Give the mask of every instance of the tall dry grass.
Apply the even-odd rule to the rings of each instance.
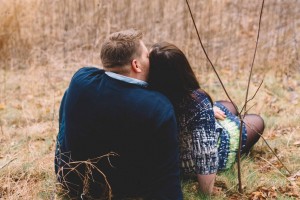
[[[80,0],[47,1],[43,0],[1,0],[0,5],[1,20],[0,25],[0,49],[1,67],[7,66],[11,68],[27,68],[33,65],[43,65],[48,64],[64,66],[75,63],[96,64],[100,65],[98,57],[101,41],[111,32],[131,27],[141,28],[145,33],[145,40],[149,46],[157,41],[167,40],[175,43],[186,52],[193,66],[198,69],[205,68],[207,63],[202,51],[199,47],[196,35],[184,1],[174,0],[161,1],[115,0],[110,1],[92,0],[86,1]],[[255,44],[259,10],[261,2],[257,1],[220,0],[200,1],[191,0],[190,2],[205,46],[209,54],[216,66],[225,67],[235,71],[249,66]],[[259,68],[299,68],[300,14],[300,2],[288,0],[271,0],[266,2],[262,21],[261,36],[259,43],[256,65]]]
[[[103,39],[111,32],[131,27],[139,28],[144,31],[144,39],[149,48],[154,42],[165,40],[175,43],[185,52],[196,72],[202,87],[210,93],[215,100],[226,98],[217,79],[210,68],[200,47],[184,1],[174,0],[159,1],[121,0],[104,1],[100,0],[0,0],[0,166],[0,199],[58,199],[53,166],[55,139],[57,132],[58,109],[62,95],[75,71],[84,65],[92,65],[100,67],[99,50]],[[242,162],[242,174],[247,198],[260,186],[270,187],[274,186],[277,190],[278,199],[294,198],[279,192],[280,188],[286,188],[291,182],[300,185],[296,175],[300,169],[299,150],[300,141],[299,132],[300,111],[299,107],[300,81],[299,65],[300,17],[300,0],[266,0],[262,21],[261,32],[250,90],[250,96],[264,77],[264,83],[255,99],[248,106],[255,105],[251,111],[262,115],[266,122],[265,137],[296,178],[292,181],[285,176],[286,173],[262,141],[257,144],[251,156],[247,156]],[[233,99],[239,106],[243,104],[247,82],[247,76],[254,49],[261,1],[216,0],[204,1],[189,0],[206,49]],[[235,195],[237,181],[236,168],[218,176],[217,184],[223,188],[219,196],[212,199],[226,199]],[[185,199],[199,199],[203,198],[197,192],[196,182],[192,181],[184,184]]]

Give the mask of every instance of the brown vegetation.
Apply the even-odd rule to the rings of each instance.
[[[35,65],[56,64],[64,65],[72,63],[99,64],[98,53],[101,42],[110,32],[131,27],[141,28],[145,33],[145,39],[148,45],[161,40],[167,40],[175,43],[186,52],[195,68],[205,67],[206,60],[198,44],[196,35],[184,1],[175,1],[171,0],[161,1],[114,0],[110,1],[92,0],[88,1],[80,0],[49,1],[33,0],[2,0],[0,3],[1,7],[0,36],[1,66],[5,67],[4,62],[11,68],[19,67],[26,68]],[[196,22],[204,41],[204,45],[216,66],[227,67],[232,70],[248,67],[252,57],[252,51],[255,46],[256,33],[258,26],[258,19],[261,1],[211,0],[206,2],[192,0],[190,4],[195,14]],[[299,45],[300,37],[298,33],[300,29],[300,1],[272,0],[266,1],[262,23],[262,27],[256,64],[259,68],[284,67],[291,67],[299,61]]]

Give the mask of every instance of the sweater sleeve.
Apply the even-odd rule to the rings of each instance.
[[[181,165],[185,173],[189,174],[194,173],[204,175],[216,173],[218,168],[218,155],[217,146],[218,136],[216,132],[215,118],[212,107],[207,97],[201,99],[197,99],[197,101],[193,103],[192,109],[187,112],[186,119],[187,124],[185,124],[181,131],[180,136],[180,141],[181,161],[182,161]]]
[[[154,161],[151,165],[152,171],[156,171],[158,173],[154,176],[160,177],[154,181],[150,181],[153,193],[147,198],[152,199],[183,199],[181,190],[180,179],[179,160],[178,137],[178,129],[175,115],[174,110],[170,102],[166,98],[162,98],[163,101],[159,101],[156,108],[154,109],[156,114],[155,115],[156,127],[157,127],[153,138],[149,140],[149,148]]]

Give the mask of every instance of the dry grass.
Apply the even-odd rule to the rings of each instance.
[[[184,50],[194,67],[202,87],[208,91],[215,100],[224,99],[225,95],[212,71],[209,67],[199,46],[184,1],[156,0],[145,2],[135,0],[89,1],[76,0],[54,1],[30,0],[0,0],[0,146],[0,199],[57,199],[54,171],[54,148],[58,125],[58,111],[61,98],[74,72],[84,65],[101,66],[99,60],[99,48],[103,39],[109,32],[134,26],[145,31],[145,42],[149,45],[156,41],[167,40],[175,43]],[[300,8],[299,1],[287,1],[271,0],[266,2],[262,23],[262,28],[250,91],[250,97],[263,78],[265,82],[256,97],[248,106],[254,105],[251,112],[262,114],[266,122],[265,138],[292,173],[290,177],[264,143],[260,141],[249,156],[245,157],[242,162],[242,174],[245,191],[244,198],[266,193],[262,186],[271,194],[276,193],[278,199],[293,199],[292,195],[297,193],[300,185],[299,130],[300,113],[299,104],[300,85],[299,60],[299,40]],[[243,104],[251,58],[254,49],[260,1],[214,0],[206,2],[190,0],[200,32],[204,39],[205,46],[230,94],[239,107]],[[243,198],[237,195],[237,182],[236,167],[218,176],[217,185],[221,187],[219,196],[211,199]],[[197,193],[196,181],[184,182],[184,193],[187,199],[199,199],[203,198]]]
[[[35,0],[0,0],[0,7],[0,59],[1,67],[14,68],[29,68],[35,66],[54,65],[65,66],[76,63],[81,64],[99,64],[98,53],[101,42],[106,35],[114,31],[131,27],[141,28],[145,33],[145,40],[149,46],[157,41],[166,40],[175,43],[187,53],[193,66],[199,66],[199,62],[202,66],[196,69],[202,72],[208,64],[202,51],[199,47],[196,35],[184,1],[180,0],[168,0],[164,1],[156,0],[146,2],[135,0],[113,0],[109,1],[91,0],[87,1],[79,0],[49,1]],[[205,2],[189,0],[200,32],[203,37],[203,43],[216,66],[225,67],[234,72],[249,66],[252,56],[252,50],[254,49],[261,1],[213,0]],[[300,2],[287,0],[268,0],[265,4],[256,64],[259,68],[278,69],[296,68],[299,63],[299,44]]]

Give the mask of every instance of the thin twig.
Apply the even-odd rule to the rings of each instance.
[[[201,39],[190,7],[188,0],[186,0],[186,3],[188,7],[190,15],[192,19],[194,27],[196,31],[198,38],[198,39],[207,59],[208,60],[216,75],[226,95],[235,108],[238,114],[238,116],[241,122],[240,125],[239,147],[238,152],[238,157],[237,161],[238,169],[239,191],[241,193],[243,193],[242,189],[241,176],[240,162],[241,154],[242,136],[243,118],[236,105],[232,100],[229,95],[213,64],[208,56]],[[253,67],[258,44],[259,35],[263,8],[264,4],[264,0],[263,0],[261,9],[258,32],[256,44],[254,55],[251,67],[250,75],[249,76],[247,90],[245,103],[244,107],[246,111],[246,106],[248,99],[248,95],[250,83],[252,72]],[[253,99],[254,98],[262,83],[261,83],[259,87],[252,98]]]
[[[242,138],[243,124],[244,122],[242,117],[240,113],[239,112],[238,116],[240,120],[240,124],[239,131],[240,129],[239,136],[239,146],[237,155],[237,159],[238,175],[239,191],[239,193],[243,193],[241,177],[241,154]]]
[[[18,158],[14,158],[12,159],[2,166],[0,169],[2,169],[7,166],[12,162]]]
[[[248,103],[255,98],[256,95],[260,89],[264,80],[265,79],[263,79],[260,84],[258,88],[256,89],[255,93],[251,98],[247,100],[247,104]],[[246,107],[246,105],[245,103],[240,112],[240,115]],[[247,112],[249,109],[244,112],[247,113]]]
[[[264,141],[267,146],[278,160],[287,171],[289,174],[290,176],[291,174],[291,173],[288,169],[283,163],[276,153],[275,152],[268,143],[261,133],[258,132],[252,128],[249,124],[245,123],[246,126],[252,130],[256,132],[255,133],[260,135],[260,136]]]
[[[248,81],[247,90],[245,100],[244,109],[247,110],[246,107],[247,107],[248,95],[250,86],[250,82],[252,74],[255,58],[257,50],[258,43],[260,31],[262,15],[263,11],[264,4],[264,0],[262,2],[262,4],[260,14],[258,31],[257,34],[256,46],[254,52],[253,60],[252,61],[251,68]],[[239,114],[240,122],[241,120],[240,127],[239,145],[238,152],[238,156],[237,160],[238,166],[238,172],[239,188],[239,192],[242,193],[243,193],[241,179],[241,175],[240,162],[241,156],[242,138],[242,131],[243,123],[244,123],[243,119],[246,113],[246,111],[242,119],[242,117],[241,111]],[[256,96],[258,89],[255,94]],[[260,88],[259,86],[258,90]]]
[[[245,112],[249,113],[247,112],[252,109],[256,104],[257,103],[253,104],[250,108],[248,108]]]
[[[112,166],[109,159],[110,156],[119,156],[117,153],[111,152],[105,155],[84,161],[74,161],[69,157],[70,161],[67,163],[62,160],[60,161],[64,162],[64,166],[59,168],[57,175],[61,178],[61,182],[63,187],[66,187],[67,191],[70,191],[71,185],[75,185],[66,180],[66,176],[67,176],[71,173],[77,174],[77,175],[81,180],[83,183],[81,198],[84,199],[85,196],[88,195],[89,191],[89,185],[91,181],[95,182],[93,178],[93,172],[98,172],[103,178],[108,190],[107,199],[111,199],[112,197],[112,189],[105,175],[95,164],[96,164],[103,158],[107,158],[111,166]],[[80,173],[78,169],[82,164],[85,168],[85,170],[84,174]],[[64,171],[68,171],[65,175]],[[61,159],[58,157],[56,157],[56,159]]]
[[[252,73],[255,59],[258,45],[259,35],[260,35],[261,21],[263,12],[264,4],[264,0],[262,2],[262,4],[260,14],[258,29],[257,34],[256,44],[253,57],[253,60],[252,60],[250,72],[248,80],[247,88],[245,100],[245,106],[244,104],[245,109],[246,111],[246,109],[248,98],[249,91],[251,78],[252,77]]]
[[[284,177],[290,182],[291,182],[281,171],[270,162],[267,160],[261,157],[258,157],[261,159],[265,161],[266,162],[275,169]],[[292,175],[291,172],[290,175]],[[280,159],[279,161],[281,162]],[[283,166],[285,167],[284,164]],[[288,171],[287,168],[286,170]]]
[[[0,127],[2,135],[4,135],[3,127],[1,123],[0,126]]]
[[[223,89],[226,94],[226,95],[237,111],[238,111],[238,108],[237,107],[230,97],[220,77],[208,55],[205,49],[201,39],[196,25],[195,22],[190,6],[188,0],[186,0],[186,3],[188,7],[190,15],[192,19],[194,27],[196,31],[198,38],[199,41],[205,55],[210,64],[214,71]]]
[[[201,46],[206,56],[206,57],[214,71],[226,95],[232,104],[235,108],[238,114],[239,112],[238,108],[229,95],[222,81],[217,72],[206,51],[202,42],[196,25],[195,22],[188,0],[186,0],[186,3],[188,7],[193,23],[195,29]],[[238,155],[237,163],[238,167],[238,174],[239,188],[239,192],[242,193],[242,188],[240,164],[240,152],[241,146],[242,130],[243,122],[241,114],[239,114],[240,122],[241,120],[240,131]]]
[[[292,181],[290,180],[275,167],[272,163],[261,157],[258,157],[263,160],[267,163],[267,164],[263,166],[259,169],[255,170],[252,172],[246,177],[244,178],[247,180],[255,173],[268,166],[271,166],[280,172],[280,174],[284,176],[290,183]],[[229,188],[223,193],[226,194],[235,187],[238,186],[238,183]],[[226,195],[223,196],[226,197]]]

